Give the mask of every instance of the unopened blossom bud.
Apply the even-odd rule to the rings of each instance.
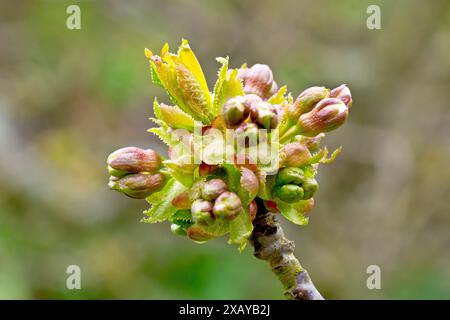
[[[287,167],[280,170],[276,178],[276,184],[278,185],[293,184],[300,185],[303,181],[305,179],[304,172],[302,169],[294,167]]]
[[[202,223],[208,225],[212,224],[214,221],[214,217],[212,213],[213,206],[212,206],[211,202],[205,200],[199,199],[198,199],[193,202],[191,207],[192,219],[195,222],[202,224]]]
[[[275,188],[275,195],[282,200],[289,203],[294,203],[302,199],[304,195],[304,191],[303,188],[297,185],[291,184],[287,184],[285,185],[279,186]]]
[[[219,179],[214,179],[207,181],[202,185],[201,190],[201,195],[203,199],[210,201],[212,201],[216,199],[224,192],[228,190],[227,186],[223,180]]]
[[[237,194],[232,192],[226,191],[219,196],[214,203],[213,212],[216,217],[228,220],[232,220],[235,219],[242,209],[242,204],[240,199]]]
[[[251,199],[255,198],[258,192],[259,188],[259,181],[255,174],[250,169],[243,167],[241,169],[241,174],[240,183],[243,188],[248,192],[249,196]]]
[[[117,176],[117,174],[124,175],[119,173],[122,173],[156,172],[161,166],[162,160],[159,154],[155,151],[151,149],[144,150],[144,149],[133,147],[120,148],[122,149],[117,150],[109,155],[107,161],[109,170],[111,175]]]
[[[271,104],[267,102],[261,102],[256,104],[252,105],[251,114],[250,112],[252,121],[258,124],[266,129],[275,129],[278,123],[278,118],[277,109]]]
[[[350,90],[345,84],[343,84],[338,87],[333,89],[332,89],[329,96],[331,97],[340,99],[342,101],[350,108],[352,104],[352,98]]]
[[[259,96],[264,99],[270,98],[270,94],[273,84],[273,74],[271,70],[267,65],[261,64],[256,64],[251,67],[238,72],[239,77],[243,80],[244,84],[244,92],[247,94],[255,94]]]
[[[311,87],[305,90],[298,96],[293,105],[289,106],[287,111],[290,118],[297,119],[299,118],[299,116],[310,111],[315,107],[317,103],[323,99],[328,97],[330,91],[324,87],[319,87]]]
[[[258,127],[255,123],[249,122],[245,122],[240,125],[235,131],[235,138],[238,144],[242,146],[248,147],[257,145],[258,143],[259,128]]]
[[[176,235],[182,236],[186,236],[187,234],[186,229],[181,226],[177,224],[173,223],[172,222],[170,229],[171,227],[171,232]]]
[[[109,184],[109,186],[111,189],[119,191],[132,198],[142,199],[145,198],[161,188],[165,182],[165,178],[163,174],[159,173],[153,174],[140,173],[138,174],[130,174],[124,177],[120,178],[115,177],[111,177]]]
[[[260,97],[255,94],[245,94],[243,98],[243,102],[249,109],[250,111],[253,106],[254,105],[258,103],[263,101]]]
[[[230,99],[224,104],[222,114],[224,120],[226,125],[230,127],[233,127],[240,124],[242,122],[248,117],[250,110],[249,106],[244,103],[244,97],[236,97]]]
[[[348,107],[340,99],[334,98],[327,98],[322,100],[309,112],[301,115],[297,124],[301,134],[307,136],[315,136],[320,133],[334,130],[344,123],[348,115]]]
[[[288,167],[300,167],[306,165],[312,157],[311,153],[305,145],[298,142],[292,142],[294,143],[289,143],[284,146],[281,151],[281,165]]]
[[[189,198],[189,194],[186,190],[175,197],[172,201],[172,205],[179,210],[185,210],[190,209],[191,205],[191,202]]]
[[[303,199],[309,199],[315,194],[318,189],[318,185],[317,181],[313,178],[305,178],[301,186],[302,186],[304,193]]]
[[[201,225],[195,224],[186,229],[187,235],[191,240],[201,243],[213,239],[221,235],[215,235],[211,233],[204,229]]]
[[[268,93],[268,97],[270,97],[277,93],[278,91],[278,86],[274,80],[272,83],[272,84],[271,88]]]
[[[312,198],[310,198],[306,200],[301,200],[295,203],[295,209],[303,213],[307,213],[313,209],[314,205],[314,198],[310,197]]]

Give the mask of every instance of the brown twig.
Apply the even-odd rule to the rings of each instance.
[[[301,300],[322,300],[324,299],[315,287],[308,273],[293,254],[295,246],[293,241],[288,240],[285,236],[283,230],[276,219],[275,214],[266,211],[261,203],[258,207],[258,213],[253,223],[254,229],[251,237],[251,241],[254,247],[254,253],[255,257],[266,261],[270,264],[272,271],[278,278],[285,288],[285,297],[288,299]]]

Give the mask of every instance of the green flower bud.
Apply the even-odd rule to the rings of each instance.
[[[283,201],[290,203],[294,203],[302,199],[304,195],[304,191],[302,187],[292,184],[285,184],[287,185],[277,186],[275,189],[275,195]]]
[[[110,178],[109,186],[111,189],[119,191],[132,198],[141,199],[145,198],[155,192],[162,188],[165,183],[165,178],[163,174],[159,173],[153,174],[140,173],[138,174],[130,174],[126,176],[121,178],[113,177]]]
[[[255,174],[249,169],[242,166],[241,171],[240,185],[248,192],[250,199],[254,199],[256,196],[258,192],[259,188],[259,181]]]
[[[270,94],[273,84],[273,74],[271,70],[267,65],[261,64],[255,64],[250,69],[246,68],[238,72],[238,76],[243,80],[244,86],[244,93],[249,94],[255,94],[259,96],[264,99],[270,98]]]
[[[277,185],[293,184],[300,185],[303,181],[305,178],[303,170],[299,168],[293,167],[288,167],[281,169],[278,174],[275,181]]]
[[[322,132],[326,132],[334,130],[344,123],[348,115],[348,108],[340,99],[334,98],[327,98],[320,101],[313,110],[300,116],[299,120],[297,124],[301,134],[307,136],[315,136]]]
[[[303,200],[309,199],[315,194],[318,189],[318,184],[315,178],[306,178],[301,185],[304,191]]]
[[[118,177],[123,176],[123,173],[155,172],[161,167],[162,159],[158,153],[151,149],[146,150],[135,147],[128,147],[117,150],[109,155],[107,161],[110,174]]]
[[[225,103],[222,111],[222,115],[226,125],[229,127],[233,127],[240,124],[242,122],[248,117],[250,110],[248,105],[244,103],[244,97],[236,97],[230,99]]]
[[[193,222],[201,224],[211,225],[214,221],[214,217],[212,213],[213,205],[208,201],[200,199],[196,199],[192,204],[191,208],[192,218]]]
[[[226,191],[219,196],[214,203],[213,212],[216,217],[228,220],[232,220],[235,219],[242,209],[242,204],[240,199],[237,194],[232,192]]]
[[[201,191],[201,195],[203,199],[210,201],[212,201],[218,198],[220,194],[221,194],[226,191],[227,191],[227,186],[223,180],[219,179],[211,179],[213,180],[206,181],[202,186]]]
[[[316,105],[320,101],[325,98],[329,96],[329,90],[324,87],[310,87],[302,92],[297,98],[294,103],[294,104],[288,107],[287,111],[290,118],[297,119],[299,118],[299,116],[312,110]]]
[[[297,142],[293,142],[285,145],[281,151],[281,165],[288,167],[300,167],[306,165],[312,157],[311,153],[305,145]]]
[[[181,226],[177,224],[173,223],[172,222],[170,229],[171,227],[171,232],[176,235],[182,236],[186,236],[187,234],[186,229]]]
[[[330,97],[337,98],[344,102],[348,108],[350,108],[352,104],[352,98],[350,90],[345,84],[343,84],[338,87],[331,90],[330,95]]]
[[[251,114],[250,112],[252,121],[258,124],[266,129],[273,129],[277,127],[278,121],[278,117],[277,110],[274,106],[267,102],[260,102],[252,105]]]

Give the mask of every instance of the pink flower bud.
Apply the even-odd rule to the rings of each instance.
[[[300,134],[307,136],[315,136],[320,133],[334,130],[344,123],[348,115],[348,108],[340,99],[334,98],[327,98],[320,101],[311,111],[300,116],[297,126],[300,128]]]
[[[110,173],[117,176],[116,172],[129,173],[150,172],[154,172],[158,170],[161,166],[162,160],[159,154],[155,151],[151,149],[144,150],[140,148],[134,147],[125,147],[127,148],[122,148],[110,154],[107,160],[108,165],[110,169]]]
[[[337,98],[344,102],[348,108],[350,108],[352,104],[352,98],[350,90],[345,84],[343,84],[338,87],[331,90],[330,95],[330,97],[335,98]]]
[[[241,68],[238,72],[238,76],[243,80],[244,86],[244,92],[247,94],[255,94],[262,98],[262,99],[266,99],[270,97],[273,90],[273,74],[271,70],[267,65],[261,64],[256,64],[249,68]]]

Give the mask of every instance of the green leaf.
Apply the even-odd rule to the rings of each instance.
[[[279,104],[283,103],[286,99],[285,95],[287,91],[287,86],[282,86],[278,91],[278,92],[268,99],[268,102],[272,104]]]
[[[304,216],[302,212],[298,211],[292,204],[289,204],[276,198],[275,201],[282,215],[291,222],[298,225],[303,226],[307,225],[309,221],[309,218]]]
[[[333,162],[337,156],[338,155],[339,155],[342,150],[342,147],[340,147],[334,151],[333,152],[329,158],[323,157],[320,162],[324,164],[328,164]]]
[[[163,85],[160,78],[157,72],[155,64],[153,61],[150,61],[151,75],[151,79],[153,83],[162,87],[163,87]]]
[[[188,130],[192,132],[194,131],[195,121],[194,119],[184,112],[179,108],[175,106],[170,106],[163,104],[159,104],[155,97],[154,104],[154,108],[153,106],[155,116],[159,119],[163,121],[169,126],[173,128],[179,128]]]
[[[188,188],[191,187],[194,182],[194,172],[196,167],[193,165],[187,165],[179,164],[179,162],[177,162],[170,160],[165,160],[167,161],[163,161],[163,163],[168,169],[173,178],[174,178],[183,185]],[[176,160],[181,161],[186,160],[184,159],[178,159]]]
[[[241,80],[237,77],[238,71],[237,69],[228,70],[228,65],[229,61],[228,57],[226,58],[217,58],[217,61],[222,64],[222,66],[218,74],[218,78],[215,85],[214,91],[213,114],[216,116],[220,114],[222,110],[223,104],[229,99],[233,97],[238,96],[244,95],[242,84]]]
[[[171,135],[168,131],[167,128],[161,127],[154,127],[149,129],[146,131],[150,132],[158,137],[161,141],[165,143],[166,145],[171,146],[173,143]],[[155,120],[157,119],[153,119],[151,120]]]
[[[201,66],[198,61],[194,53],[190,47],[187,40],[182,39],[182,43],[178,50],[178,55],[180,59],[183,64],[193,75],[199,84],[202,90],[202,92],[206,100],[207,105],[208,109],[211,109],[212,103],[211,99],[211,95],[204,75]]]
[[[153,194],[146,198],[147,202],[151,204],[151,208],[143,212],[147,217],[142,218],[141,222],[150,223],[161,222],[166,220],[170,218],[178,210],[172,206],[172,201],[175,197],[186,189],[183,185],[174,179],[170,179],[166,184],[160,191]]]
[[[258,193],[258,197],[259,197],[264,200],[272,200],[273,196],[272,195],[272,191],[275,184],[275,181],[276,175],[270,175],[268,176],[264,176],[262,177],[262,181],[260,181],[260,187]]]
[[[253,225],[247,207],[244,207],[243,209],[235,219],[230,222],[230,230],[229,239],[228,243],[238,245],[238,249],[241,253],[245,248],[248,240],[253,230]]]

